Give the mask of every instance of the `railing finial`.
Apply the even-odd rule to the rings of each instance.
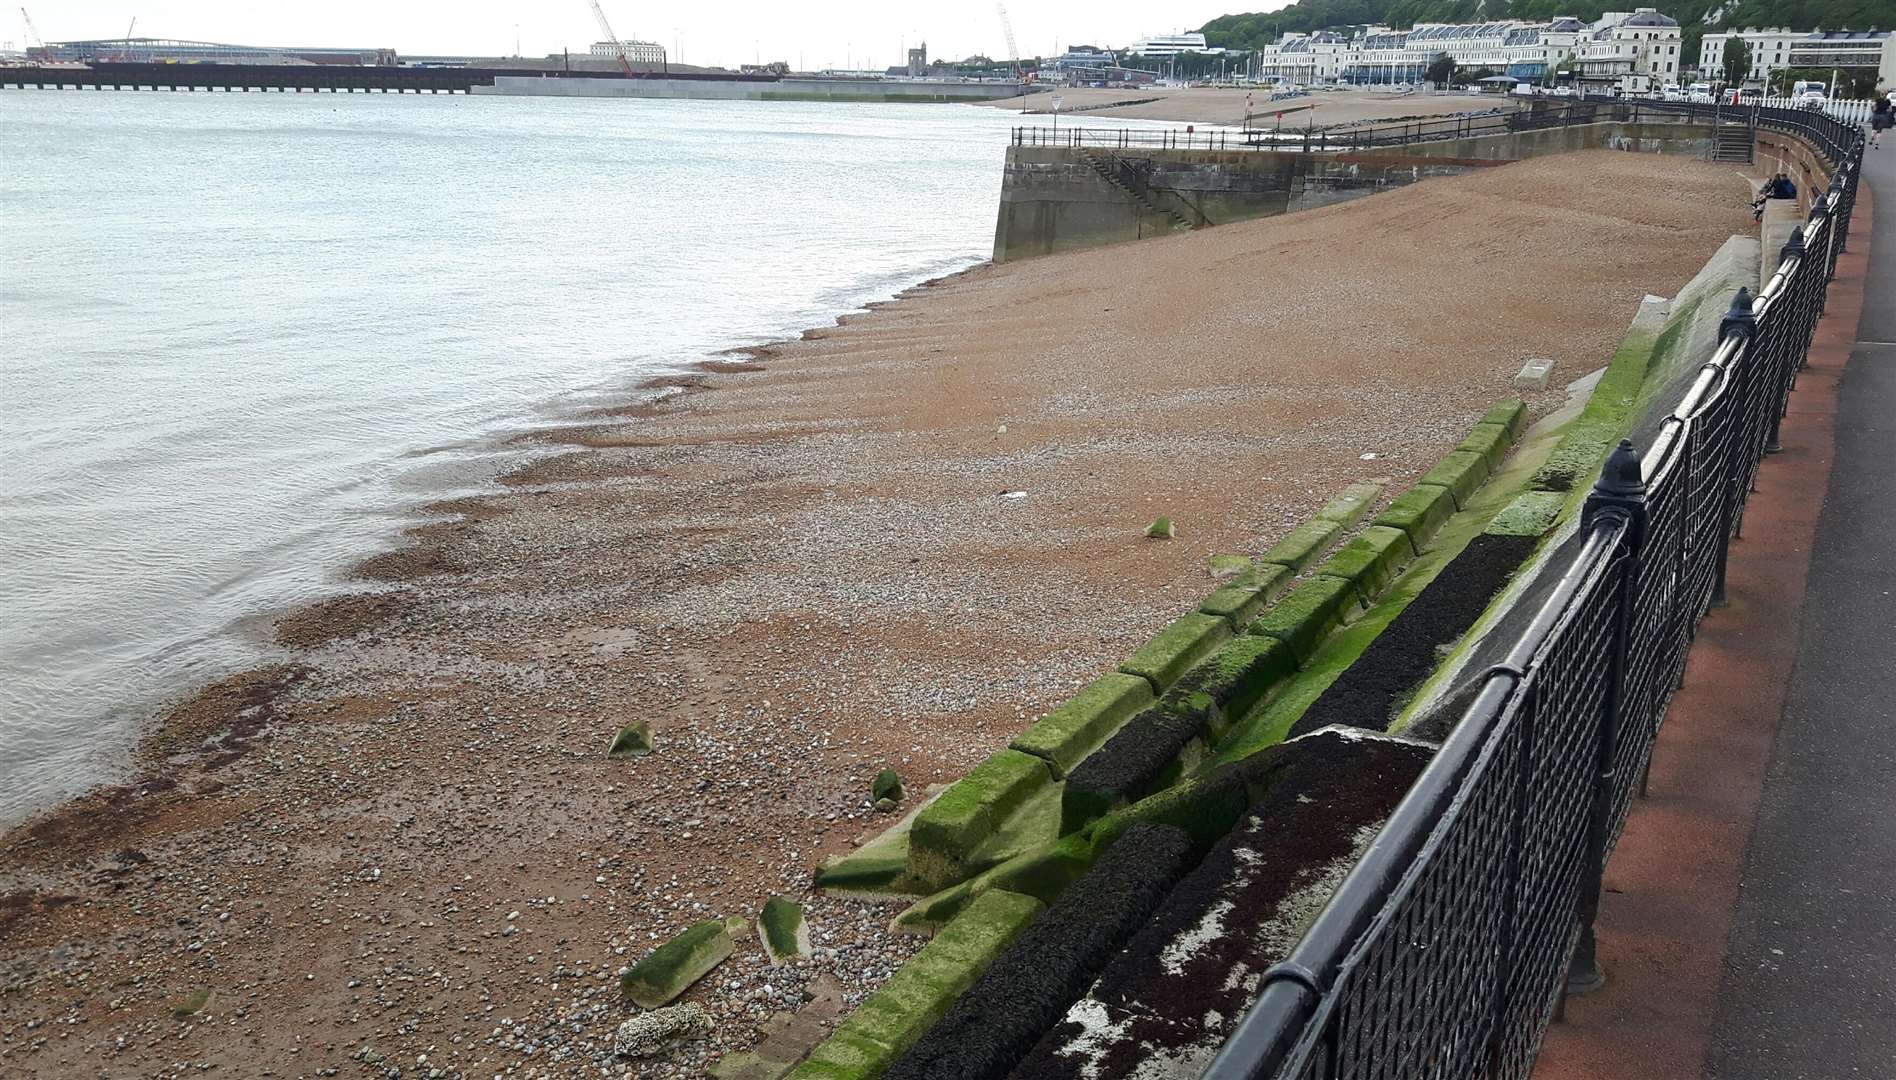
[[[1802,257],[1806,249],[1803,226],[1798,226],[1793,228],[1788,240],[1780,250],[1780,263],[1792,257]]]
[[[1719,342],[1736,335],[1748,341],[1753,335],[1756,328],[1756,318],[1752,310],[1753,300],[1748,288],[1742,286],[1734,298],[1731,306],[1721,321],[1719,332]]]
[[[1624,518],[1627,523],[1626,542],[1632,552],[1637,553],[1643,540],[1647,515],[1646,510],[1647,491],[1641,459],[1631,440],[1623,438],[1609,456],[1586,501],[1582,522],[1583,528],[1591,528],[1604,514]]]

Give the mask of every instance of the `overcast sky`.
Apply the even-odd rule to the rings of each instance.
[[[49,41],[121,37],[136,15],[135,35],[269,46],[391,47],[404,54],[511,54],[517,37],[522,55],[557,53],[563,47],[581,51],[600,37],[586,0],[220,0],[24,0],[40,34]],[[902,4],[864,0],[703,0],[659,5],[628,0],[601,0],[618,36],[658,41],[686,64],[734,64],[778,59],[807,68],[898,64],[905,46],[927,41],[931,57],[959,58],[977,52],[1004,59],[1005,41],[994,0]],[[1050,54],[1073,43],[1121,46],[1145,34],[1194,29],[1217,15],[1239,10],[1274,10],[1289,0],[1187,0],[1157,5],[1130,0],[1095,0],[1087,4],[1051,4],[1017,0],[1007,5],[1023,56]],[[25,32],[12,3],[0,9],[0,40],[23,42]]]

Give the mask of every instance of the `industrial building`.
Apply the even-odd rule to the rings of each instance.
[[[60,62],[216,63],[235,64],[286,65],[320,64],[366,66],[391,66],[397,62],[395,50],[376,48],[307,48],[263,47],[156,38],[134,37],[130,38],[55,42],[27,49],[27,59]]]

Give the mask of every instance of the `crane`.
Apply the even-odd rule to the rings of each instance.
[[[30,49],[36,41],[43,54],[42,59],[47,59],[45,42],[40,36],[26,9],[22,6],[19,10],[24,21],[25,29],[25,45]]]
[[[136,25],[137,17],[133,16],[130,22],[124,41],[124,46],[121,52],[120,61],[125,62],[132,60],[132,40]]]
[[[1002,23],[1010,60],[1013,65],[1015,77],[1020,78],[1020,57],[1013,29],[1004,3],[997,3],[996,8]]]
[[[633,77],[633,71],[629,61],[627,47],[614,33],[599,0],[589,0],[593,14],[604,36],[605,41],[615,48],[622,70],[627,78]]]

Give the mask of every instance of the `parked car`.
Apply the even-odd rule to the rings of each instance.
[[[1555,87],[1552,91],[1553,96],[1566,98],[1575,96],[1575,90],[1570,86],[1563,85]]]

